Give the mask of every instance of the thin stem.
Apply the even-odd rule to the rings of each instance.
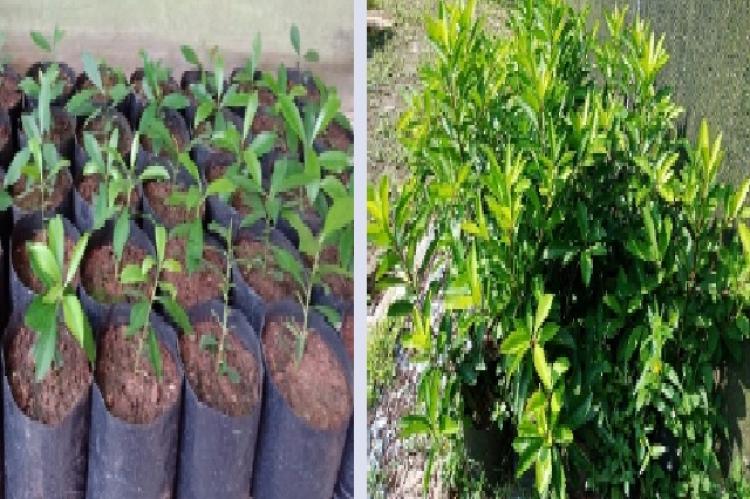
[[[154,283],[151,289],[149,301],[148,300],[147,318],[145,323],[141,330],[141,334],[138,335],[138,340],[134,371],[135,369],[136,374],[139,372],[140,360],[142,354],[145,341],[145,337],[148,333],[148,328],[150,324],[150,315],[156,295],[156,290],[158,289],[158,276],[161,275],[161,268],[162,262],[158,262],[156,275],[157,279]]]
[[[228,308],[230,283],[231,269],[231,263],[233,260],[232,235],[232,222],[230,218],[229,226],[229,230],[227,238],[228,247],[226,260],[225,277],[223,296],[224,302],[223,307],[222,330],[222,336],[219,342],[217,354],[216,370],[219,374],[221,366],[224,362],[225,344],[227,334]]]

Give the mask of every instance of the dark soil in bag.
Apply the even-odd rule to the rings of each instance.
[[[96,107],[104,107],[110,105],[113,100],[98,90],[85,72],[79,75],[76,81],[76,91],[79,92],[83,90],[96,90],[91,99],[92,104]],[[100,64],[98,69],[100,73],[103,87],[108,91],[119,83],[126,83],[126,78],[122,72],[105,64]],[[127,110],[127,95],[116,107],[118,111],[125,113]]]
[[[190,143],[190,134],[184,118],[178,111],[171,109],[164,109],[164,113],[162,120],[170,135],[172,146],[179,152],[183,152],[189,149]],[[144,151],[151,153],[156,153],[151,140],[144,132],[140,137],[141,145]],[[158,152],[164,154],[164,149]]]
[[[217,244],[204,239],[203,260],[200,267],[190,274],[186,265],[186,238],[172,238],[167,241],[166,248],[166,256],[182,263],[182,271],[175,273],[164,270],[163,280],[173,284],[177,290],[177,302],[186,310],[201,304],[221,297],[226,263],[223,252]]]
[[[132,91],[127,100],[128,104],[128,108],[127,115],[130,121],[131,126],[134,130],[137,129],[142,113],[148,102],[143,86],[144,74],[143,68],[137,68],[131,75],[130,80]],[[174,93],[181,93],[180,87],[172,76],[169,76],[167,80],[161,83],[161,91],[164,96]]]
[[[126,265],[131,264],[140,265],[147,255],[154,255],[154,249],[145,233],[131,221],[129,237],[123,251],[122,259],[116,272],[116,261],[112,243],[113,239],[114,221],[110,220],[100,229],[92,233],[81,263],[81,279],[80,296],[83,307],[95,331],[102,328],[114,305],[134,302],[138,300],[133,293],[145,294],[149,288],[149,283],[124,286],[120,283],[119,274]],[[152,279],[155,270],[151,269]]]
[[[58,78],[63,81],[63,92],[51,103],[55,106],[64,106],[72,96],[75,91],[77,75],[75,71],[68,64],[61,62],[56,62],[59,68],[59,73]],[[32,78],[38,83],[40,71],[45,72],[52,63],[50,62],[36,62],[27,71],[26,75]],[[24,96],[24,110],[30,111],[36,108],[38,102],[36,98]]]
[[[267,247],[264,233],[266,226],[263,220],[248,228],[240,229],[235,237],[234,255],[238,260],[233,271],[232,301],[243,312],[253,328],[258,331],[262,329],[267,304],[286,298],[295,296],[298,286],[292,276],[282,271],[276,262],[273,250],[274,246],[283,248],[297,258],[299,257],[291,243],[276,229],[270,229]]]
[[[37,213],[33,215],[28,215],[19,220],[15,225],[10,239],[10,256],[11,268],[10,275],[12,306],[16,309],[23,309],[31,300],[34,294],[40,294],[44,292],[43,283],[34,275],[27,247],[30,242],[46,242],[46,234],[41,214]],[[64,262],[63,275],[67,274],[67,267],[74,248],[79,238],[79,232],[71,222],[63,217],[63,224],[65,237],[64,242]],[[74,276],[72,284],[76,288],[80,280],[80,271]]]
[[[275,95],[271,89],[260,84],[263,74],[259,69],[255,71],[253,77],[251,78],[244,74],[244,68],[238,67],[233,70],[230,80],[233,84],[237,84],[237,92],[251,94],[257,91],[258,95],[258,101],[259,107],[271,107],[276,103],[277,99]],[[245,112],[245,107],[234,107],[230,108],[240,116],[244,118]]]
[[[16,70],[8,64],[4,64],[0,72],[0,109],[7,111],[12,117],[17,117],[20,110],[23,99],[23,94],[19,86],[19,84],[22,78]]]
[[[178,498],[196,498],[216,497],[243,499],[248,497],[250,487],[257,434],[261,410],[261,391],[263,375],[263,364],[257,335],[238,311],[229,309],[226,359],[227,365],[236,372],[237,379],[233,381],[227,375],[217,372],[217,353],[201,347],[202,338],[208,335],[216,339],[220,338],[222,329],[219,321],[223,316],[223,304],[217,300],[189,310],[189,315],[194,328],[194,335],[182,334],[179,339],[181,355],[185,365],[186,377],[178,484]]]
[[[56,106],[51,106],[51,129],[49,135],[49,140],[57,149],[58,153],[61,157],[73,162],[75,158],[76,128],[76,119],[62,107]],[[18,147],[23,148],[26,144],[26,135],[19,125],[18,132]]]
[[[293,322],[301,328],[302,310],[296,303],[284,301],[275,303],[268,310],[261,338],[267,373],[265,379],[263,413],[257,451],[253,483],[253,496],[267,498],[312,498],[329,499],[334,492],[352,410],[351,366],[339,337],[317,313],[311,311],[308,323],[308,332],[304,354],[298,363],[295,357],[295,338],[288,325]]]
[[[133,133],[126,117],[122,112],[115,110],[109,110],[91,119],[85,119],[78,128],[78,133],[77,137],[79,149],[77,153],[85,155],[81,157],[76,157],[76,164],[82,174],[83,167],[88,159],[87,155],[84,149],[84,133],[91,133],[99,144],[103,147],[107,145],[113,130],[118,128],[118,143],[117,147],[118,151],[127,162],[128,160],[133,139]]]
[[[97,194],[102,183],[102,177],[99,173],[88,175],[81,175],[77,177],[75,188],[73,191],[73,219],[77,227],[83,231],[88,231],[94,228],[94,204]],[[130,212],[133,217],[139,213],[142,194],[140,183],[131,193],[130,198]],[[122,206],[126,203],[125,196],[121,195],[116,200],[117,206]]]
[[[303,107],[308,103],[319,104],[321,99],[320,91],[312,73],[308,71],[304,71],[294,68],[287,68],[287,91],[291,91],[294,86],[299,85],[303,86],[306,90],[306,94],[295,99],[298,106]]]
[[[36,381],[32,352],[37,334],[23,325],[23,310],[18,310],[12,319],[3,342],[4,375],[3,380],[3,398],[5,470],[5,498],[20,498],[60,497],[60,491],[66,491],[65,497],[84,498],[89,430],[89,415],[92,375],[85,353],[66,329],[61,317],[58,323],[57,348],[61,362],[56,362],[41,383]]]
[[[53,192],[43,194],[39,184],[34,185],[31,189],[26,190],[26,178],[22,176],[17,182],[10,187],[10,192],[13,197],[14,203],[12,208],[13,220],[17,221],[24,216],[44,211],[45,215],[60,214],[67,217],[71,211],[71,198],[72,178],[70,172],[66,169],[61,169],[55,180]],[[42,207],[42,197],[44,197],[44,202]]]
[[[151,324],[156,333],[163,366],[162,377],[158,378],[147,357],[147,343],[138,354],[137,337],[125,337],[129,318],[129,306],[120,306],[113,309],[105,326],[97,332],[98,350],[92,401],[87,497],[120,499],[132,497],[155,498],[173,498],[178,448],[178,437],[183,373],[174,333],[166,323],[155,314],[151,315]],[[134,365],[140,354],[137,371]]]
[[[336,150],[334,151],[350,152],[353,144],[353,133],[351,128],[346,128],[334,119],[329,124],[316,138],[314,145],[319,154],[326,151]]]

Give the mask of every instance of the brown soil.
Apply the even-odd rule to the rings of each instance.
[[[15,205],[25,211],[39,210],[42,200],[42,192],[38,183],[29,192],[25,192],[26,188],[26,178],[22,176],[12,187],[11,189]],[[57,176],[53,192],[46,195],[44,207],[44,211],[49,211],[60,206],[69,193],[71,186],[71,179],[69,174],[61,170]]]
[[[220,250],[204,243],[203,263],[198,270],[190,274],[185,266],[186,240],[182,238],[174,238],[167,241],[166,253],[167,257],[178,261],[184,266],[181,273],[164,272],[164,280],[174,285],[177,290],[177,301],[184,308],[188,309],[200,303],[206,302],[214,298],[220,298],[222,294],[223,275],[226,263]]]
[[[350,359],[353,363],[354,357],[354,324],[353,315],[350,313],[346,314],[342,323],[341,330],[341,336],[346,349]]]
[[[83,132],[88,132],[92,133],[100,145],[105,146],[115,126],[118,130],[118,152],[125,158],[130,152],[133,136],[131,129],[127,120],[120,112],[115,111],[111,113],[104,113],[97,116],[93,119],[87,121],[80,131],[78,139],[79,143],[83,145]]]
[[[0,108],[8,110],[13,109],[18,105],[22,98],[22,92],[18,86],[21,80],[20,75],[6,66],[1,73],[0,71]]]
[[[11,139],[11,128],[10,123],[0,123],[0,150],[4,150],[9,143]]]
[[[89,175],[84,175],[78,184],[78,190],[84,200],[89,203],[92,203],[94,199],[94,195],[98,192],[102,178],[100,174],[97,173]],[[131,212],[136,212],[139,204],[140,198],[138,191],[135,188],[131,193],[130,205],[131,207]],[[117,205],[121,206],[125,204],[125,197],[121,193],[116,200]]]
[[[61,154],[67,152],[62,150],[63,146],[75,139],[75,121],[63,108],[51,107],[52,123],[50,134],[50,140],[56,147]]]
[[[353,300],[353,282],[350,277],[338,274],[331,273],[323,276],[322,279],[326,285],[330,288],[331,293],[341,298]],[[322,250],[320,257],[320,261],[325,264],[335,265],[339,265],[339,259],[338,248],[334,246],[328,246]]]
[[[347,152],[352,145],[352,141],[348,132],[345,128],[335,121],[331,121],[326,129],[319,139],[323,146],[327,150],[337,150]]]
[[[189,144],[189,135],[186,133],[185,124],[178,112],[166,112],[163,117],[164,124],[170,133],[172,144],[177,150],[178,152],[182,152],[186,150]],[[153,146],[151,140],[147,135],[143,134],[140,141],[143,148],[146,152],[153,153]]]
[[[150,181],[143,185],[144,194],[148,199],[151,208],[161,222],[168,228],[172,228],[180,224],[193,219],[193,214],[190,210],[183,206],[172,205],[168,204],[168,199],[172,192],[172,183],[168,182],[154,181]],[[183,186],[177,185],[178,190],[185,190]],[[201,211],[200,216],[203,216],[204,207],[201,207]]]
[[[253,135],[257,135],[263,132],[275,132],[277,137],[276,138],[275,148],[284,153],[288,152],[288,148],[285,136],[284,120],[279,116],[275,116],[265,111],[259,110],[255,116],[252,125],[252,131]]]
[[[315,84],[311,82],[309,83],[305,82],[305,83],[288,79],[287,82],[287,91],[291,91],[292,88],[296,85],[301,85],[305,88],[306,94],[299,99],[303,102],[319,103],[321,98],[319,90]]]
[[[294,298],[298,286],[292,277],[280,269],[273,259],[273,253],[270,249],[266,251],[264,242],[250,239],[241,239],[235,246],[235,253],[237,258],[247,261],[239,265],[240,272],[247,284],[267,302],[277,301],[283,298]],[[263,259],[265,254],[267,258],[264,263]]]
[[[276,97],[272,91],[268,88],[263,86],[259,86],[256,82],[238,82],[238,91],[244,93],[251,94],[257,90],[258,96],[258,102],[261,107],[272,107],[276,102]]]
[[[125,289],[137,291],[145,295],[149,289],[149,284],[145,283],[137,285],[122,286],[119,280],[119,275],[115,275],[115,257],[112,246],[108,244],[90,249],[84,257],[81,267],[81,277],[82,283],[87,292],[98,302],[108,304],[126,302],[133,303],[137,299],[124,291]],[[129,264],[140,264],[149,253],[139,247],[131,244],[126,244],[123,253],[122,261],[120,263],[120,270]],[[152,278],[154,271],[152,268],[151,274]]]
[[[6,346],[6,373],[13,396],[21,411],[33,420],[46,424],[58,424],[65,418],[85,394],[91,382],[91,374],[85,353],[63,325],[59,323],[58,328],[57,348],[62,360],[62,363],[54,363],[44,379],[36,383],[34,358],[32,353],[36,338],[35,332],[22,326]]]
[[[163,344],[159,343],[163,369],[163,379],[158,379],[147,356],[147,345],[143,347],[138,372],[134,372],[138,345],[137,336],[126,338],[127,325],[112,327],[103,335],[99,345],[95,374],[96,380],[101,390],[105,404],[112,415],[134,424],[140,424],[152,422],[174,404],[179,395],[180,383],[177,367],[171,353]]]
[[[13,251],[13,256],[14,268],[21,282],[35,293],[40,294],[44,292],[44,288],[43,284],[34,274],[31,266],[27,249],[27,243],[38,242],[46,242],[45,232],[38,229],[30,239],[14,246]],[[63,277],[67,272],[69,260],[75,245],[73,239],[66,237],[64,241],[64,262]],[[80,269],[73,279],[72,285],[77,287],[80,277]]]
[[[314,428],[324,430],[337,430],[346,425],[351,413],[351,393],[342,369],[334,354],[315,330],[309,330],[303,356],[298,365],[295,358],[295,339],[287,324],[275,318],[265,326],[262,339],[268,372],[296,415]]]
[[[208,320],[194,325],[194,335],[181,334],[179,339],[181,355],[185,366],[186,375],[199,400],[231,417],[246,415],[255,407],[259,400],[260,389],[259,370],[255,359],[235,335],[230,329],[225,341],[225,358],[227,365],[238,373],[240,381],[235,383],[227,376],[218,373],[216,364],[217,352],[200,348],[200,339],[205,335],[211,335],[218,341],[221,337],[221,326],[216,320]]]

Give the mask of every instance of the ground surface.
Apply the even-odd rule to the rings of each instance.
[[[420,367],[414,364],[398,345],[399,325],[385,324],[381,315],[387,308],[371,302],[368,322],[368,423],[369,427],[368,460],[370,468],[368,475],[368,494],[374,498],[408,498],[421,497],[426,442],[415,440],[404,441],[398,437],[398,420],[413,410]],[[375,182],[383,175],[388,175],[392,183],[402,180],[408,171],[405,161],[405,153],[398,142],[396,131],[396,123],[407,102],[408,95],[419,89],[418,69],[420,65],[428,61],[432,50],[423,30],[423,20],[426,13],[434,11],[437,2],[428,0],[381,0],[368,3],[368,7],[378,9],[394,23],[391,32],[368,36],[368,181]],[[448,497],[457,494],[450,491],[445,476],[446,461],[442,460],[436,465],[428,497]],[[488,16],[488,25],[500,31],[504,25],[504,10],[498,2],[480,2],[479,12]],[[377,255],[369,251],[367,268],[371,269]],[[464,498],[469,494],[459,493]]]

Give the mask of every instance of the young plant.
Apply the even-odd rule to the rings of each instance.
[[[30,35],[34,43],[43,51],[50,55],[50,59],[54,61],[57,47],[64,35],[64,32],[56,24],[53,31],[53,32],[48,38],[39,31],[31,31]]]
[[[98,60],[90,53],[84,52],[82,57],[84,72],[94,88],[84,88],[71,97],[65,108],[68,112],[77,117],[86,117],[85,123],[88,123],[100,116],[113,112],[127,96],[130,92],[130,87],[123,73],[119,70],[110,67]],[[114,80],[105,82],[102,75],[102,69]],[[104,137],[108,136],[111,130],[105,130]]]
[[[261,56],[262,44],[260,36],[260,33],[256,33],[252,46],[252,51],[250,55],[246,60],[241,69],[237,73],[234,78],[235,82],[240,83],[247,83],[254,84],[256,70],[258,69]]]
[[[178,153],[177,146],[172,139],[169,131],[164,122],[166,109],[179,110],[186,108],[189,104],[189,100],[182,93],[176,92],[164,95],[164,86],[170,77],[169,70],[161,65],[161,61],[153,61],[144,50],[140,52],[143,63],[143,74],[142,87],[147,103],[139,122],[139,130],[143,135],[148,137],[153,145],[153,152],[158,155],[162,150],[166,151],[170,159],[175,160]]]
[[[136,187],[144,182],[158,180],[169,180],[170,176],[167,170],[161,165],[149,165],[139,173],[136,167],[136,160],[140,134],[135,134],[131,147],[129,162],[126,163],[118,149],[119,129],[113,129],[106,146],[101,146],[91,133],[84,132],[84,147],[89,159],[83,170],[84,175],[100,175],[100,186],[93,199],[94,229],[101,228],[107,220],[114,219],[113,247],[116,263],[114,268],[119,275],[119,267],[126,242],[129,238],[132,204]]]
[[[46,209],[46,204],[55,188],[58,174],[69,165],[69,161],[60,157],[55,146],[49,142],[52,125],[51,103],[59,94],[60,86],[56,84],[58,73],[58,67],[53,64],[45,71],[40,73],[40,78],[38,98],[38,105],[33,113],[22,115],[22,122],[23,130],[26,135],[26,145],[16,153],[7,171],[3,184],[7,188],[13,185],[23,177],[25,185],[24,195],[35,190],[39,191],[41,197],[40,210],[44,213]],[[7,208],[13,201],[5,190],[0,197],[0,204]]]
[[[191,219],[179,225],[172,230],[172,235],[186,238],[186,265],[189,273],[199,269],[204,262],[203,258],[204,242],[203,233],[202,214],[208,197],[214,195],[229,196],[235,191],[236,185],[224,176],[218,178],[208,183],[203,181],[197,166],[186,152],[179,154],[179,160],[189,174],[193,181],[186,190],[173,189],[167,200],[167,204],[173,206],[183,206],[193,215]]]
[[[157,336],[150,319],[150,315],[155,303],[160,303],[166,312],[185,333],[190,334],[194,331],[185,311],[176,301],[177,289],[171,284],[161,279],[162,271],[181,272],[182,266],[178,261],[166,257],[166,248],[167,236],[166,229],[159,225],[155,229],[156,258],[150,255],[145,257],[140,265],[136,264],[129,264],[124,267],[120,275],[120,280],[122,284],[127,286],[149,284],[147,293],[137,292],[138,300],[132,306],[126,335],[137,342],[134,369],[135,374],[141,372],[141,358],[144,354],[144,348],[148,348],[148,359],[158,378],[162,378],[162,361]]]
[[[59,66],[54,62],[57,46],[63,37],[64,33],[56,25],[52,34],[49,39],[37,31],[32,31],[30,34],[33,41],[40,49],[48,54],[51,64],[47,67],[47,71],[57,67],[58,71],[51,83],[51,91],[54,96],[52,102],[63,93],[64,83],[62,76],[59,71]],[[18,84],[26,95],[35,99],[40,97],[42,76],[40,70],[40,74],[25,78]]]
[[[302,57],[300,37],[300,32],[297,25],[293,24],[290,29],[290,40],[293,48],[297,56],[297,69],[300,70],[301,60],[303,59],[308,62],[319,62],[319,55],[317,51],[309,48]]]
[[[64,259],[64,245],[65,239],[62,219],[59,215],[49,221],[45,234],[46,242],[33,242],[26,245],[32,270],[44,287],[44,293],[34,296],[26,311],[24,318],[25,325],[37,333],[37,339],[33,349],[36,380],[40,381],[44,379],[52,366],[60,358],[57,351],[58,319],[61,310],[67,330],[75,339],[87,355],[89,362],[93,363],[95,359],[95,347],[91,328],[77,296],[73,282],[88,241],[89,233],[83,234],[74,247],[66,271]]]
[[[228,229],[212,222],[210,229],[221,237],[225,242],[227,249],[225,256],[226,263],[223,275],[224,279],[222,284],[223,306],[221,317],[214,316],[221,328],[221,334],[219,339],[207,333],[201,337],[200,347],[215,354],[216,373],[221,376],[226,376],[231,382],[237,384],[240,380],[239,373],[227,362],[226,353],[229,346],[226,341],[229,333],[228,319],[230,310],[229,305],[229,300],[232,287],[232,269],[235,261],[232,220],[230,220]]]
[[[299,251],[310,258],[312,262],[309,273],[305,272],[303,265],[288,252],[280,248],[274,248],[277,263],[286,272],[291,275],[299,286],[297,298],[303,309],[303,317],[302,324],[289,323],[288,327],[295,337],[295,349],[297,362],[301,361],[305,348],[307,338],[309,313],[311,308],[312,292],[314,286],[322,283],[322,277],[330,273],[349,274],[346,270],[337,265],[331,264],[323,264],[320,260],[321,253],[324,247],[336,240],[338,235],[353,222],[353,197],[347,191],[334,198],[327,211],[322,228],[316,237],[299,216],[290,216],[289,220],[299,235]],[[331,315],[331,310],[326,309],[322,312],[327,316]]]

